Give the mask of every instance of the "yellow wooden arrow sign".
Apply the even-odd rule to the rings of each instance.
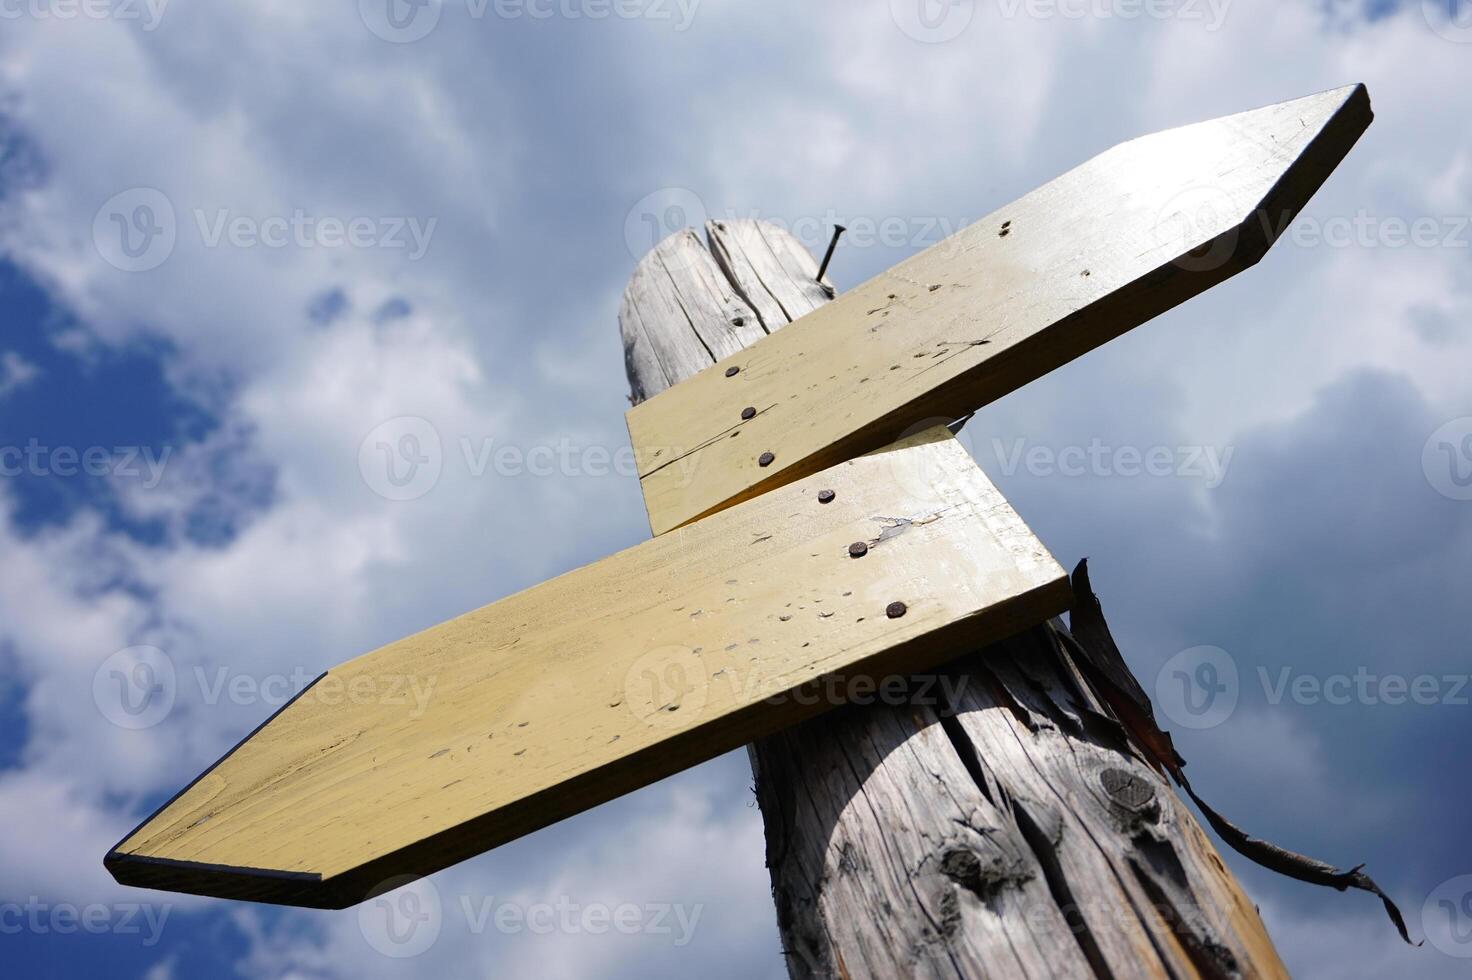
[[[961,417],[1256,263],[1356,141],[1373,117],[1365,88],[1356,85],[1123,143],[700,373],[629,410],[627,419],[651,525],[657,535],[893,439],[921,419]]]
[[[217,896],[319,907],[351,905],[394,876],[429,873],[720,754],[848,700],[858,683],[873,697],[872,678],[927,669],[962,645],[989,643],[1066,610],[1070,598],[1066,575],[943,426],[781,489],[674,534],[653,540],[335,667],[115,847],[105,863],[119,882]]]

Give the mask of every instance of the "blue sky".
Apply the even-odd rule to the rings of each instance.
[[[272,711],[285,693],[331,664],[644,539],[648,529],[634,479],[591,463],[627,445],[616,304],[655,218],[770,217],[820,251],[833,220],[850,226],[830,278],[853,286],[1112,144],[1136,135],[1362,80],[1369,85],[1378,120],[1263,265],[983,410],[966,429],[971,452],[1065,566],[1086,555],[1123,651],[1160,706],[1201,794],[1250,831],[1346,867],[1363,861],[1431,943],[1403,948],[1375,901],[1274,878],[1228,855],[1296,976],[1461,976],[1472,946],[1472,861],[1465,845],[1465,746],[1472,735],[1466,586],[1472,567],[1472,131],[1472,13],[1465,4],[1226,0],[1166,3],[1151,17],[1127,1],[647,2],[599,19],[597,3],[443,3],[390,9],[380,0],[224,5],[191,0],[115,3],[96,17],[43,0],[0,10],[0,450],[0,543],[0,954],[14,976],[464,976],[784,976],[744,755],[725,757],[439,874],[417,898],[440,907],[434,940],[412,957],[384,956],[372,919],[167,896],[115,886],[100,865],[108,845]],[[441,445],[438,481],[399,501],[359,462],[369,435],[405,416],[428,421]],[[1207,662],[1236,674],[1236,692],[1207,726],[1169,692],[1177,670]],[[638,909],[631,934],[515,925],[515,915],[560,905]],[[108,692],[141,665],[167,673],[171,707],[158,718],[131,714]],[[484,449],[567,445],[573,462],[548,475],[476,469]],[[1172,462],[1164,476],[1133,473],[1127,453],[1164,447]],[[1064,462],[1093,446],[1100,461],[1074,473]],[[1395,693],[1423,678],[1424,703]],[[211,693],[242,677],[244,696]]]

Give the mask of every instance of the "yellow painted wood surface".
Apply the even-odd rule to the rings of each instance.
[[[994,400],[1256,263],[1352,146],[1372,118],[1364,86],[1355,86],[1156,134],[1121,144],[693,377],[632,408],[626,415],[652,527],[656,535],[888,442],[927,417],[955,418]]]
[[[945,429],[938,427],[335,667],[115,848],[105,863],[121,883],[324,908],[351,905],[395,875],[429,873],[830,708],[833,675],[920,671],[954,655],[959,646],[993,641],[1064,611],[1070,598],[1065,574]],[[863,541],[868,554],[851,558],[850,544]],[[885,612],[896,601],[908,608],[895,619]]]

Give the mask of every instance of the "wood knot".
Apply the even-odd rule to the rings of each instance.
[[[1021,884],[1031,877],[1031,872],[1024,867],[1012,867],[996,862],[984,863],[977,851],[959,846],[948,851],[942,856],[939,867],[941,873],[959,886],[967,889],[984,901],[988,900],[1005,886]]]
[[[1155,788],[1150,782],[1132,772],[1116,768],[1104,769],[1100,776],[1100,782],[1106,794],[1111,801],[1124,808],[1133,812],[1140,812],[1155,799]]]

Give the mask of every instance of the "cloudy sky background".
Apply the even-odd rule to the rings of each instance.
[[[596,20],[597,0],[539,6],[434,0],[400,31],[381,0],[111,3],[82,14],[60,0],[5,1],[0,17],[0,447],[101,448],[116,464],[68,477],[64,457],[42,454],[0,478],[0,952],[23,976],[383,976],[784,976],[744,754],[731,755],[440,874],[417,897],[442,908],[433,944],[409,959],[357,912],[311,913],[162,895],[114,886],[100,860],[115,840],[273,710],[289,687],[348,657],[644,539],[648,532],[635,480],[596,461],[627,446],[616,301],[655,222],[755,215],[787,223],[817,251],[834,219],[853,227],[830,277],[852,286],[1123,138],[1354,82],[1367,82],[1378,116],[1370,131],[1263,265],[983,411],[966,430],[975,456],[1065,566],[1087,555],[1120,643],[1147,689],[1181,651],[1216,646],[1240,678],[1232,711],[1210,728],[1167,717],[1201,793],[1249,830],[1343,866],[1363,862],[1433,943],[1404,948],[1370,896],[1337,894],[1265,875],[1229,855],[1293,971],[1307,977],[1464,976],[1472,946],[1471,858],[1465,845],[1469,724],[1467,589],[1472,557],[1472,334],[1472,4],[1179,0],[1141,17],[1131,0],[924,0],[813,3],[647,0]],[[428,420],[442,443],[439,481],[416,500],[386,500],[359,450],[379,425],[405,415]],[[1134,476],[1120,456],[1079,476],[1013,462],[1019,441],[1049,457],[1069,447],[1197,447],[1225,465]],[[211,236],[220,221],[297,215],[371,222],[373,243],[267,245]],[[175,677],[173,709],[142,729],[105,694],[137,646],[162,650]],[[1273,695],[1284,672],[1322,685],[1337,675],[1436,677],[1433,705]],[[637,934],[497,928],[494,911],[556,903],[640,907]],[[109,216],[162,200],[173,213],[173,248],[128,260]],[[485,447],[573,446],[572,464],[547,475],[476,470]],[[238,675],[266,688],[258,696],[213,698],[212,684]],[[91,906],[99,931],[68,930],[65,909]],[[1420,220],[1430,236],[1407,245],[1403,225]]]

